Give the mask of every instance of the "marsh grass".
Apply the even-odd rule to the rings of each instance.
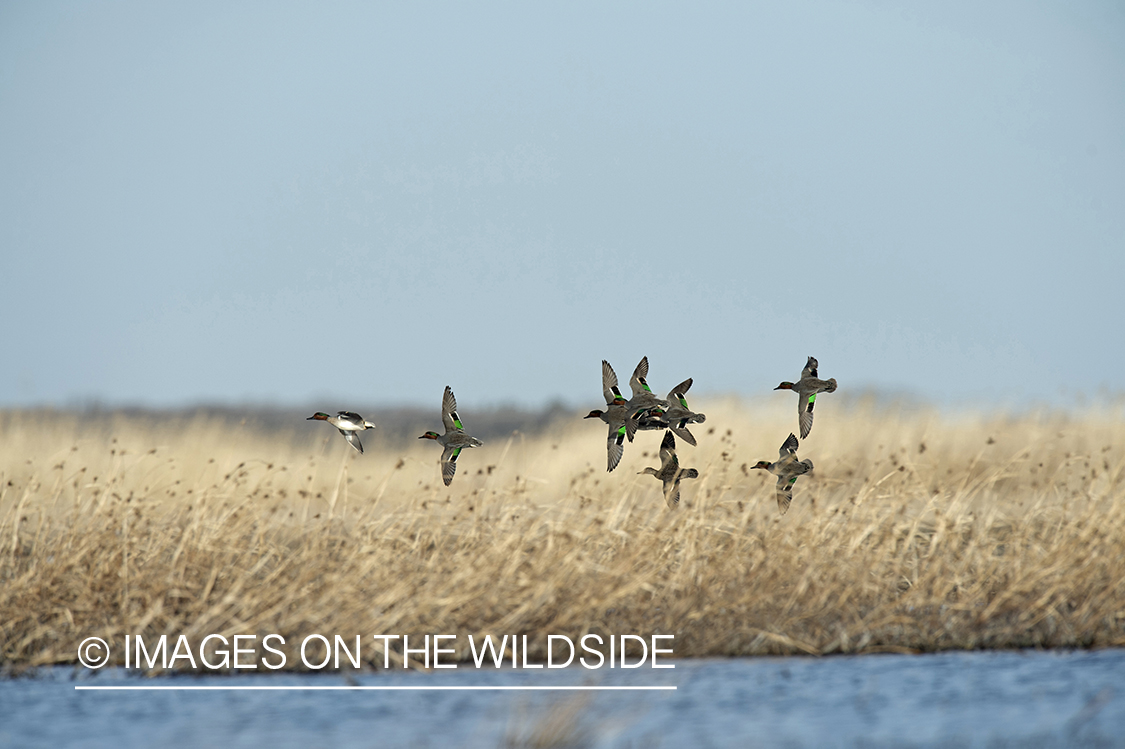
[[[90,634],[120,642],[124,634],[187,636],[194,644],[209,634],[281,634],[295,666],[294,646],[308,633],[362,635],[371,667],[384,664],[369,646],[371,634],[458,634],[458,658],[470,658],[464,635],[527,635],[537,659],[548,634],[674,634],[676,656],[912,651],[960,648],[1125,646],[1125,425],[1121,415],[953,416],[885,408],[841,398],[820,407],[815,429],[798,454],[815,460],[816,470],[798,481],[791,512],[779,516],[771,476],[748,467],[774,455],[796,420],[789,405],[706,402],[707,423],[694,427],[700,447],[679,446],[682,465],[699,468],[700,479],[685,482],[681,508],[666,510],[657,481],[636,472],[655,463],[661,433],[641,432],[615,473],[605,473],[604,425],[575,418],[534,439],[515,434],[462,454],[453,486],[442,486],[437,451],[428,443],[364,436],[366,454],[354,453],[334,430],[296,423],[291,431],[258,431],[203,417],[164,423],[108,415],[93,422],[62,413],[0,414],[0,661],[10,669],[75,661],[77,643]]]
[[[590,699],[588,693],[568,699],[560,699],[537,709],[530,708],[525,704],[516,703],[510,716],[508,726],[500,746],[504,749],[572,749],[595,745],[591,726],[584,724],[583,719],[588,713]]]

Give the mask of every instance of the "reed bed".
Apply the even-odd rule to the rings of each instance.
[[[770,475],[748,467],[773,456],[796,422],[793,403],[699,402],[709,420],[694,427],[700,447],[680,446],[681,464],[700,469],[700,479],[684,482],[681,507],[667,511],[657,481],[636,472],[656,464],[661,432],[641,432],[614,473],[605,473],[605,425],[573,417],[540,437],[512,434],[463,453],[453,486],[443,487],[434,445],[364,436],[366,454],[359,455],[325,425],[296,423],[291,431],[263,432],[203,417],[163,423],[110,414],[93,421],[64,413],[0,413],[0,660],[8,670],[76,661],[77,642],[92,635],[119,642],[125,634],[160,637],[279,633],[291,649],[304,635],[458,634],[456,658],[469,659],[465,635],[526,635],[535,661],[548,634],[673,634],[675,657],[1033,647],[1125,646],[1125,421],[1120,414],[951,415],[824,397],[815,428],[798,453],[817,469],[797,482],[792,510],[779,516]],[[385,663],[364,645],[370,667]]]

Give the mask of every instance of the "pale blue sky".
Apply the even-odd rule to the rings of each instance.
[[[698,393],[762,394],[798,374],[809,353],[845,388],[918,393],[936,403],[1068,401],[1077,393],[1122,392],[1125,367],[1125,6],[1115,2],[881,3],[877,2],[666,5],[585,3],[3,3],[0,16],[0,407],[101,401],[165,407],[195,403],[436,403],[447,383],[465,404],[599,403],[601,358],[608,358],[624,378],[645,353],[658,392],[691,375]]]

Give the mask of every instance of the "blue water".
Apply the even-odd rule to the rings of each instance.
[[[1066,652],[974,652],[911,656],[895,655],[684,660],[672,670],[526,672],[465,669],[440,673],[373,673],[351,678],[324,674],[139,678],[111,668],[98,672],[51,669],[31,678],[0,680],[0,747],[29,747],[482,747],[551,746],[615,747],[1125,747],[1125,650]],[[376,691],[103,692],[75,691],[74,685],[593,685],[676,685],[675,692],[398,692]]]

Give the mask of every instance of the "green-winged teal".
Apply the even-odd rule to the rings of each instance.
[[[766,470],[778,477],[776,488],[776,497],[780,513],[785,514],[789,508],[792,500],[793,487],[798,477],[812,470],[814,465],[811,460],[798,461],[796,454],[799,444],[795,435],[791,433],[779,450],[779,457],[776,462],[760,461],[752,468]]]
[[[647,467],[637,475],[652,475],[663,482],[663,491],[666,502],[669,508],[674,508],[678,505],[680,492],[679,484],[682,479],[694,479],[700,475],[695,468],[680,468],[675,449],[675,439],[671,431],[667,431],[661,444],[660,452],[661,466],[659,470],[651,467]]]
[[[649,367],[648,356],[644,356],[637,366],[630,380],[632,396],[626,405],[629,411],[630,416],[638,416],[649,409],[656,408],[667,409],[668,401],[660,399],[653,393],[647,382]]]
[[[592,410],[584,418],[599,418],[609,426],[607,441],[607,471],[612,471],[619,463],[623,455],[623,447],[624,439],[631,430],[634,435],[637,430],[655,430],[669,428],[669,422],[664,419],[661,411],[657,408],[643,414],[639,417],[625,417],[626,410],[622,404],[610,404],[605,412],[599,409]]]
[[[377,428],[375,424],[368,421],[354,412],[340,411],[335,417],[319,411],[305,420],[314,420],[325,421],[338,429],[351,446],[362,454],[363,448],[357,433],[364,430]]]
[[[703,423],[707,417],[703,414],[692,412],[688,406],[685,395],[693,383],[693,378],[688,378],[670,391],[667,399],[670,405],[663,415],[673,433],[692,446],[696,446],[697,442],[694,436],[687,428],[687,424]]]
[[[608,425],[607,452],[607,472],[614,471],[623,456],[624,442],[627,435],[631,441],[637,427],[637,420],[629,418],[625,399],[619,391],[617,376],[608,361],[602,359],[602,373],[603,393],[606,403],[606,410],[593,409],[585,418],[599,418]]]
[[[482,441],[465,433],[463,429],[463,425],[457,414],[457,404],[453,393],[449,386],[446,386],[443,397],[442,406],[442,419],[445,429],[444,435],[429,430],[418,439],[433,439],[444,447],[441,458],[442,476],[445,485],[449,487],[456,471],[456,461],[462,449],[483,446]]]
[[[799,426],[801,438],[805,439],[811,431],[813,420],[813,409],[817,392],[834,392],[837,388],[836,379],[822,380],[817,378],[818,361],[813,357],[809,356],[805,367],[798,382],[783,382],[774,390],[781,390],[786,389],[795,391],[798,395]]]

